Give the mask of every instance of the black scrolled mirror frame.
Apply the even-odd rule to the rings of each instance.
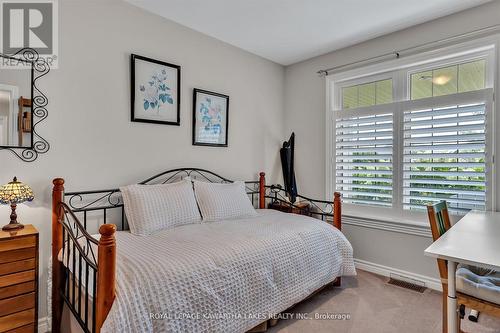
[[[17,156],[22,160],[26,162],[33,162],[38,158],[39,154],[43,154],[48,152],[50,148],[48,141],[41,137],[36,128],[38,124],[47,118],[48,114],[47,108],[48,102],[48,98],[37,86],[37,81],[44,76],[50,71],[50,67],[47,61],[39,55],[37,51],[31,48],[23,48],[14,54],[8,55],[0,54],[0,58],[6,58],[19,61],[32,63],[32,80],[31,84],[32,114],[32,143],[31,147],[17,147],[1,146],[0,150],[8,150]]]

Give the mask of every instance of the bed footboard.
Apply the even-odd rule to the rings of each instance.
[[[116,249],[115,235],[116,226],[112,224],[104,224],[99,227],[100,239],[98,240],[92,237],[70,208],[64,202],[64,179],[58,178],[53,181],[52,204],[52,332],[59,333],[63,306],[65,302],[81,326],[84,332],[99,332],[113,303],[115,296]],[[97,257],[95,252],[97,248]]]

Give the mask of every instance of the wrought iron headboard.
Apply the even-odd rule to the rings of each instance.
[[[91,220],[96,222],[96,225],[105,224],[111,221],[116,224],[119,230],[128,230],[128,225],[126,221],[121,193],[119,189],[107,189],[103,190],[97,190],[73,192],[68,192],[64,194],[64,198],[67,205],[75,215],[82,222],[85,229],[87,229],[87,223]],[[163,184],[175,182],[187,177],[214,183],[232,183],[233,181],[207,170],[196,168],[179,168],[163,172],[138,183],[144,185]],[[258,208],[259,190],[259,181],[245,181],[246,190],[254,206]]]

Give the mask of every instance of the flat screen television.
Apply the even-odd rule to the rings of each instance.
[[[280,154],[283,174],[285,189],[286,192],[290,201],[290,202],[294,203],[296,199],[297,195],[297,188],[294,169],[294,147],[295,135],[296,134],[292,133],[290,139],[284,142],[282,147],[280,150]]]

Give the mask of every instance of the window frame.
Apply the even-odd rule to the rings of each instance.
[[[353,69],[326,76],[326,182],[326,196],[331,197],[336,187],[335,179],[336,173],[335,130],[336,132],[335,113],[342,109],[342,88],[387,79],[392,79],[393,87],[393,103],[411,101],[411,74],[427,70],[444,67],[481,59],[485,59],[485,89],[493,89],[491,105],[486,123],[486,147],[492,158],[487,163],[488,170],[486,173],[488,186],[487,191],[488,210],[495,210],[497,206],[497,197],[495,193],[499,183],[494,159],[499,145],[494,145],[499,136],[493,130],[498,128],[500,117],[495,115],[495,108],[494,97],[498,89],[497,64],[500,36],[491,36],[480,39],[424,52],[406,57]],[[402,122],[403,112],[400,107],[393,116],[393,204],[392,208],[378,207],[368,205],[344,204],[344,213],[348,216],[374,219],[379,218],[385,221],[420,225],[425,224],[425,212],[419,212],[404,210],[402,197],[403,175],[403,158],[402,153],[403,139]]]

